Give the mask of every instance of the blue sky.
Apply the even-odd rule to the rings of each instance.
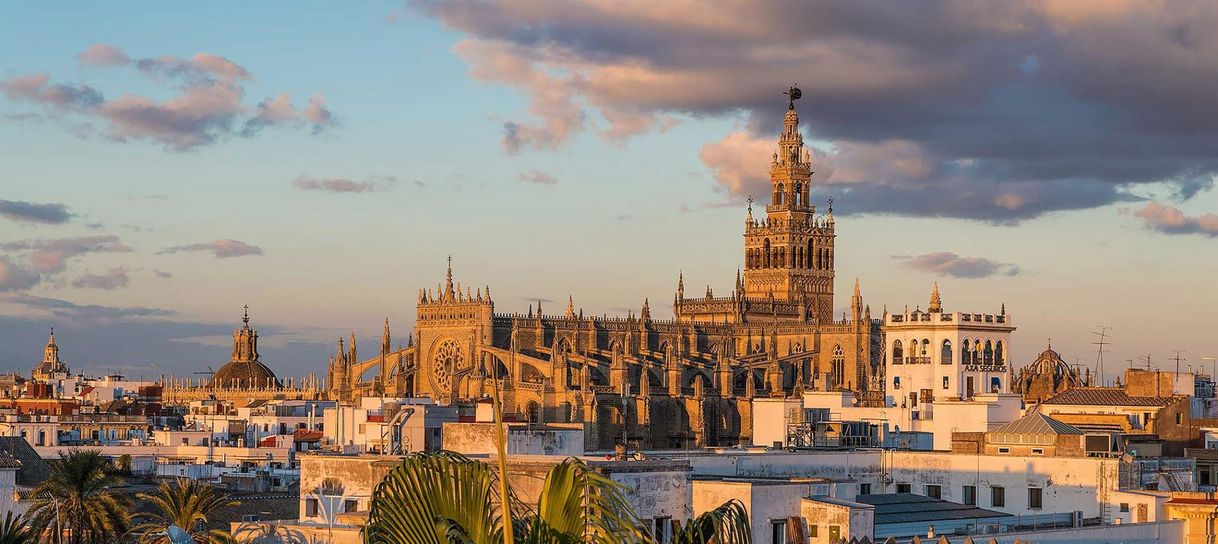
[[[0,6],[0,87],[0,369],[27,369],[38,359],[47,326],[56,325],[64,355],[72,366],[142,374],[181,373],[222,363],[244,303],[264,333],[264,360],[286,376],[321,368],[335,338],[352,330],[371,341],[387,315],[401,336],[413,322],[415,292],[440,280],[449,253],[462,283],[491,286],[500,311],[522,311],[539,297],[558,312],[569,294],[591,314],[637,310],[645,296],[664,308],[681,270],[690,284],[728,290],[739,265],[745,196],[764,191],[764,167],[784,104],[779,90],[801,82],[805,134],[820,149],[816,202],[834,196],[839,216],[837,305],[847,306],[851,279],[859,277],[872,312],[926,303],[931,281],[939,280],[948,310],[994,311],[1004,302],[1019,327],[1012,350],[1017,360],[1030,361],[1049,339],[1070,360],[1093,361],[1090,330],[1108,324],[1116,340],[1109,362],[1144,355],[1165,363],[1170,349],[1183,349],[1194,364],[1217,351],[1206,319],[1215,295],[1218,196],[1212,190],[1218,147],[1211,140],[1214,114],[1196,96],[1216,75],[1211,37],[1188,30],[1214,16],[1204,5],[1150,18],[1136,8],[980,13],[966,3],[943,2],[937,9],[955,15],[940,33],[986,46],[952,49],[911,20],[908,28],[869,28],[878,12],[818,31],[849,7],[818,2],[788,18],[810,22],[789,31],[777,9],[758,1],[751,19],[728,24],[714,12],[675,18],[665,6],[549,5],[361,2],[216,3],[161,9],[158,4]],[[198,93],[240,93],[236,109],[172,134],[124,106],[177,100]],[[68,104],[47,91],[55,85],[98,92]],[[79,55],[101,43],[123,54],[122,64]],[[1132,93],[1110,93],[1088,82],[1112,73]],[[1082,65],[1111,68],[1084,81],[1073,75]],[[768,38],[796,42],[775,60]],[[259,109],[286,92],[288,110]],[[1113,26],[1125,30],[1125,43],[1107,43]],[[47,252],[73,247],[59,262]],[[342,186],[368,192],[308,190]],[[219,71],[235,64],[246,76]]]

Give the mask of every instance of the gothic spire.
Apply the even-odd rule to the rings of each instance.
[[[568,305],[566,311],[565,318],[571,319],[575,317],[575,311],[573,301],[573,296],[569,294]]]
[[[392,351],[391,346],[391,337],[390,333],[389,320],[387,316],[384,322],[384,327],[382,339],[382,354],[387,354]]]
[[[447,259],[447,267],[444,294],[443,298],[450,300],[454,299],[455,297],[452,274],[452,258],[450,254]]]
[[[928,312],[933,313],[940,313],[942,312],[940,292],[936,280],[933,284]]]

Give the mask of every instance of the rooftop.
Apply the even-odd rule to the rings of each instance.
[[[1173,401],[1173,397],[1152,397],[1132,396],[1127,394],[1124,389],[1112,387],[1075,387],[1062,392],[1045,400],[1042,404],[1073,405],[1139,406],[1166,406]]]
[[[1076,427],[1062,422],[1046,415],[1039,413],[1031,413],[1021,418],[1002,425],[994,429],[991,433],[1014,434],[1061,435],[1084,435],[1083,431]]]
[[[1009,514],[910,493],[895,493],[891,494],[879,494],[857,495],[856,502],[874,506],[874,521],[875,525],[913,522],[927,522],[943,520],[976,519],[1010,517]]]

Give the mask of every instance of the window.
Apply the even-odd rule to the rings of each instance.
[[[787,519],[775,520],[771,521],[771,544],[786,544],[787,540]]]
[[[818,525],[814,523],[809,523],[809,533],[810,537],[814,538],[818,537]]]
[[[1043,508],[1043,488],[1031,487],[1028,490],[1028,503],[1030,509],[1039,509]]]
[[[941,364],[947,364],[949,365],[953,363],[953,350],[952,345],[950,340],[945,340],[942,342],[941,353]]]
[[[1044,452],[1043,448],[1032,448],[1031,451],[1032,455],[1042,455],[1045,453]]]
[[[357,511],[358,507],[358,499],[345,499],[344,502],[344,507],[343,509],[344,513]]]
[[[1178,411],[1175,415],[1176,424],[1178,425],[1183,424],[1183,413]]]
[[[991,507],[1005,507],[1005,488],[1000,486],[991,486]]]
[[[653,535],[655,544],[667,544],[671,539],[671,527],[672,525],[670,517],[664,516],[666,517],[658,517],[654,519],[654,531]]]
[[[829,525],[829,542],[839,542],[841,539],[841,535],[840,526],[836,525]]]
[[[306,517],[316,517],[318,513],[319,506],[318,499],[314,498],[307,498],[306,501],[305,513]]]
[[[900,389],[900,377],[898,376],[899,377],[894,377],[893,381],[894,389]]]
[[[892,364],[902,364],[903,352],[903,348],[901,340],[897,339],[899,340],[894,340],[892,347]]]
[[[997,393],[1001,391],[1001,379],[997,377],[990,377],[990,391],[993,393]]]
[[[998,453],[1001,454],[1010,454],[1010,448],[1008,447],[999,447],[998,449]]]
[[[871,494],[871,484],[867,483],[862,483],[864,484],[860,484],[859,494],[864,495]]]
[[[962,503],[966,505],[975,506],[977,502],[976,492],[977,490],[976,486],[972,485],[966,485],[962,487]]]
[[[942,494],[940,485],[925,485],[925,496],[936,499],[940,499]]]
[[[896,493],[911,493],[911,484],[905,483],[898,483],[896,486]]]
[[[1129,503],[1120,503],[1119,507],[1119,511],[1122,513],[1126,513],[1130,512]]]
[[[942,379],[942,388],[946,390],[947,389],[949,389],[950,379],[948,376],[943,376]]]

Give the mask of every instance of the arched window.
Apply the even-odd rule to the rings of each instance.
[[[980,339],[974,338],[973,341],[973,350],[972,355],[973,363],[979,365],[983,363],[983,357],[982,343]]]
[[[802,186],[800,183],[796,183],[793,188],[793,201],[794,205],[799,206],[803,204],[802,193]]]
[[[983,359],[984,364],[988,366],[993,364],[994,360],[994,352],[992,343],[990,340],[986,340],[985,345]]]
[[[945,339],[942,344],[941,351],[941,364],[952,364],[953,355],[953,351],[951,341]]]
[[[1000,366],[1004,364],[1004,347],[1003,343],[1000,339],[996,344],[995,351],[995,357],[994,355],[995,364]]]
[[[970,348],[970,343],[969,339],[964,339],[962,344],[961,353],[961,363],[965,365],[972,364],[972,360]]]
[[[930,343],[928,339],[923,339],[921,343],[921,349],[920,356],[923,362],[927,362],[929,359],[929,349]]]
[[[540,423],[540,408],[538,403],[534,401],[530,401],[526,406],[526,417],[529,424],[536,424]]]
[[[833,378],[833,386],[839,386],[842,384],[842,380],[845,375],[845,364],[844,351],[840,345],[835,345],[832,353],[833,355],[831,362],[831,371]]]
[[[809,240],[807,247],[807,257],[806,268],[812,268],[814,263],[813,262],[815,258],[815,249],[813,240]]]
[[[780,183],[776,185],[774,194],[773,203],[775,205],[779,205],[783,204],[784,200],[785,188],[783,184]]]
[[[763,248],[764,260],[763,267],[768,268],[771,266],[771,245],[768,238],[764,240]]]
[[[898,339],[893,341],[892,348],[892,364],[903,364],[903,349],[901,340]]]

